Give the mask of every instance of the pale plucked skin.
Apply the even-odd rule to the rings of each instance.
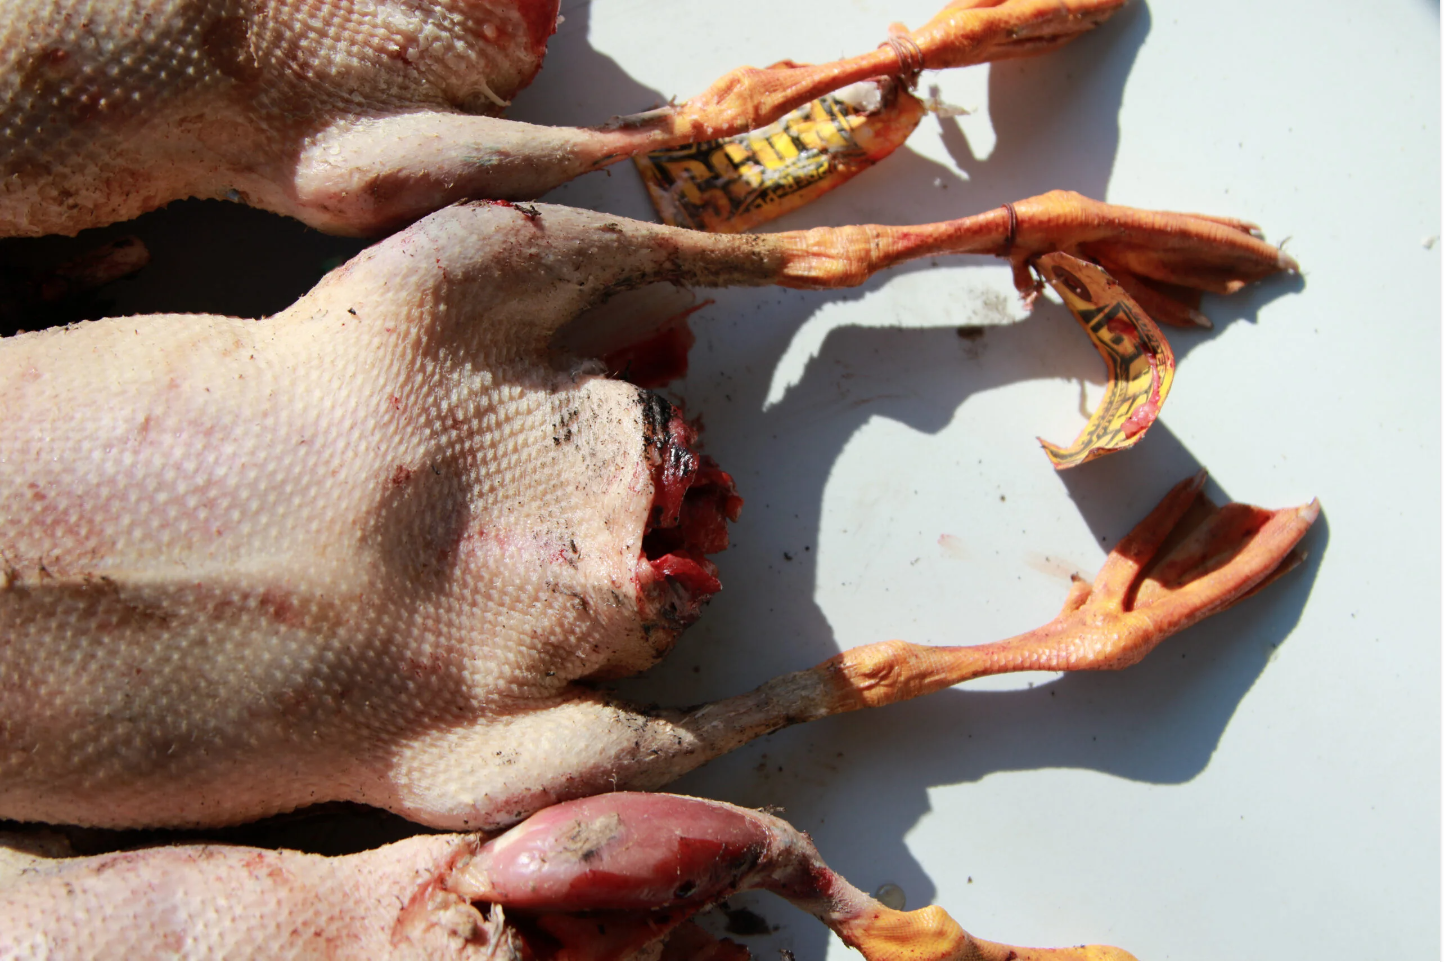
[[[0,504],[0,774],[0,817],[117,826],[233,823],[331,798],[369,802],[436,826],[472,829],[510,823],[556,800],[602,791],[645,771],[650,787],[677,774],[633,746],[637,719],[572,681],[634,672],[659,658],[676,632],[642,604],[641,537],[654,494],[643,431],[644,393],[547,352],[549,330],[601,296],[620,274],[666,263],[666,248],[626,238],[615,222],[581,212],[545,207],[546,233],[516,209],[482,205],[446,210],[358,256],[286,312],[264,321],[178,316],[114,319],[8,339],[0,372]],[[679,739],[659,720],[653,738]]]
[[[286,851],[215,845],[176,846],[69,859],[10,857],[10,873],[0,870],[0,958],[128,958],[161,957],[205,958],[468,959],[515,958],[519,947],[496,909],[487,916],[444,884],[458,862],[471,856],[480,842],[475,836],[427,835],[341,859]]]
[[[556,0],[169,0],[9,0],[0,7],[0,235],[72,234],[86,227],[132,218],[181,196],[232,197],[341,233],[369,233],[404,222],[467,194],[437,195],[427,170],[437,135],[471,145],[473,166],[484,172],[519,150],[532,158],[546,151],[544,129],[490,118],[537,73],[555,22]],[[509,196],[503,175],[496,191],[482,196]],[[420,208],[409,192],[428,194]]]

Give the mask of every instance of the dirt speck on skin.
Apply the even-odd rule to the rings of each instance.
[[[621,826],[620,819],[614,812],[588,823],[576,822],[571,832],[559,841],[553,849],[553,857],[568,858],[583,862],[588,862],[595,858],[599,850],[613,841],[620,834]]]

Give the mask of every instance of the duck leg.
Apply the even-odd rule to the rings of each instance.
[[[1134,665],[1166,638],[1256,592],[1303,560],[1294,548],[1319,514],[1319,503],[1273,511],[1236,503],[1217,508],[1198,496],[1205,478],[1202,473],[1179,484],[1112,552],[1092,585],[1076,580],[1058,617],[1038,629],[998,642],[968,646],[923,646],[895,640],[864,646],[841,653],[811,669],[774,679],[750,693],[700,707],[680,723],[714,754],[722,754],[758,736],[796,722],[908,700],[978,677],[1017,671],[1078,671],[1115,670]]]
[[[580,693],[525,720],[532,739],[545,738],[549,751],[566,756],[567,779],[492,785],[488,809],[478,811],[469,788],[491,754],[467,734],[403,761],[392,775],[392,784],[447,782],[446,789],[415,798],[405,793],[367,800],[426,823],[456,827],[501,827],[552,804],[603,790],[653,790],[756,738],[797,723],[916,698],[978,677],[1017,671],[1088,671],[1121,669],[1136,663],[1167,637],[1259,591],[1304,559],[1295,547],[1319,514],[1318,502],[1273,511],[1241,504],[1216,507],[1200,497],[1203,473],[1179,484],[1113,551],[1093,584],[1076,581],[1056,619],[1037,629],[999,642],[965,646],[922,646],[894,639],[845,651],[812,668],[775,678],[750,692],[688,710],[641,709],[597,693]],[[471,760],[458,769],[455,758]]]
[[[679,104],[613,119],[595,128],[543,127],[498,118],[424,109],[380,117],[339,116],[305,143],[281,193],[261,187],[250,199],[328,231],[346,234],[373,234],[388,231],[446,204],[468,197],[530,200],[575,177],[649,151],[728,136],[768,124],[801,105],[857,81],[890,76],[913,78],[920,69],[942,69],[1043,53],[1060,46],[1109,18],[1126,0],[956,0],[919,30],[910,34],[896,25],[887,43],[864,55],[819,65],[803,65],[788,61],[766,68],[741,67],[726,74],[701,94]]]
[[[771,235],[781,238],[786,263],[778,283],[784,286],[820,288],[858,284],[871,272],[908,259],[942,253],[977,253],[1005,257],[1013,265],[1015,285],[1026,297],[1038,292],[1030,267],[1041,254],[1058,251],[1099,263],[1157,319],[1187,326],[1209,326],[1196,309],[1200,292],[1228,294],[1273,273],[1300,269],[1295,259],[1264,241],[1258,228],[1249,222],[1206,215],[1150,211],[1099,202],[1070,191],[1055,190],[967,218],[935,224],[905,227],[853,226]]]
[[[602,130],[630,131],[635,136],[624,141],[633,152],[728,136],[763,126],[801,105],[854,82],[882,76],[914,77],[922,69],[938,70],[1044,53],[1059,47],[1103,22],[1127,0],[956,0],[914,33],[894,23],[888,41],[870,53],[817,66],[786,61],[767,68],[742,67],[727,73],[701,94],[683,103],[612,120]]]
[[[324,299],[345,285],[350,292],[374,288],[374,297],[406,306],[405,316],[423,324],[444,323],[457,337],[490,340],[519,338],[533,349],[576,315],[619,291],[663,280],[696,287],[779,285],[803,290],[856,287],[877,272],[913,259],[948,254],[1003,256],[1014,265],[1019,291],[1034,292],[1033,266],[1041,255],[1059,251],[1126,273],[1132,283],[1168,286],[1184,298],[1202,291],[1230,293],[1273,273],[1298,270],[1297,263],[1243,222],[1200,215],[1148,211],[1094,201],[1072,192],[1054,191],[965,218],[922,225],[854,225],[755,235],[709,234],[550,205],[472,204],[436,213],[393,242],[375,246],[319,286],[305,301]],[[451,308],[443,313],[417,309],[410,301],[430,305],[443,290]],[[1189,309],[1172,295],[1157,292],[1152,302],[1183,313]]]
[[[613,793],[559,805],[541,812],[490,842],[451,876],[446,887],[471,901],[503,905],[511,923],[557,944],[557,958],[612,958],[628,956],[666,937],[694,913],[737,892],[755,889],[773,891],[822,921],[868,959],[1116,959],[1133,957],[1110,946],[1076,946],[1063,949],[1030,949],[975,939],[937,905],[906,913],[889,908],[857,889],[825,864],[808,835],[773,815],[718,802],[665,794]]]

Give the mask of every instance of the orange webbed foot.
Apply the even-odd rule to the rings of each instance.
[[[1028,272],[1028,264],[1036,256],[1056,250],[1091,260],[1103,267],[1156,320],[1187,327],[1212,327],[1211,322],[1198,310],[1202,293],[1232,294],[1248,284],[1281,271],[1297,272],[1300,266],[1291,256],[1263,240],[1259,227],[1243,220],[1205,215],[1147,211],[1095,201],[1069,191],[1054,191],[1010,205],[1016,224],[1009,255],[1020,290],[1029,295],[1037,289]]]
[[[969,934],[944,910],[935,905],[909,912],[893,910],[867,897],[851,900],[843,910],[821,916],[848,945],[858,950],[865,959],[922,960],[971,959],[976,960],[1133,960],[1135,956],[1117,947],[1105,945],[1078,945],[1059,948],[1032,948],[985,940]]]
[[[1058,617],[1040,628],[1002,641],[962,647],[925,646],[894,640],[848,650],[813,669],[829,689],[822,706],[794,712],[800,717],[815,717],[910,699],[978,677],[1018,671],[1117,670],[1135,664],[1169,636],[1250,596],[1304,559],[1294,548],[1320,513],[1319,502],[1275,511],[1236,503],[1217,507],[1199,495],[1206,476],[1203,472],[1175,486],[1142,522],[1117,544],[1092,584],[1077,578]]]
[[[1296,546],[1321,511],[1317,499],[1300,507],[1270,510],[1242,504],[1215,505],[1201,495],[1204,472],[1173,487],[1163,501],[1115,547],[1091,586],[1077,579],[1058,619],[1035,633],[1000,645],[1028,640],[1019,649],[1033,648],[1045,663],[1036,666],[1061,670],[1119,669],[1136,663],[1165,638],[1253,594],[1305,559]],[[1046,643],[1050,636],[1059,639],[1052,647]]]
[[[1119,670],[1139,661],[1167,637],[1253,594],[1304,559],[1295,547],[1319,515],[1319,502],[1274,511],[1245,505],[1215,506],[1200,496],[1205,477],[1202,472],[1172,488],[1160,504],[1115,547],[1092,584],[1077,578],[1058,617],[1038,629],[997,642],[963,646],[932,646],[892,640],[852,648],[805,670],[778,677],[745,694],[699,706],[673,717],[663,750],[686,744],[685,752],[665,774],[672,778],[757,737],[796,723],[912,699],[979,677],[1019,671]],[[847,942],[879,957],[1050,958],[1003,945],[991,956],[943,915],[894,917],[870,904],[854,906],[830,921]],[[937,955],[902,955],[894,936],[913,946],[923,943],[939,946]],[[1080,947],[1080,957],[1113,949]],[[687,740],[676,740],[676,731],[686,731]]]
[[[956,0],[915,33],[895,23],[880,48],[854,57],[823,64],[808,64],[785,60],[764,69],[742,67],[726,73],[700,94],[685,102],[636,115],[615,118],[602,129],[630,131],[644,138],[635,145],[648,149],[726,137],[769,124],[787,112],[835,90],[858,81],[891,76],[913,80],[921,69],[943,69],[1044,53],[1094,28],[1128,0]]]
[[[1098,26],[1126,4],[1127,0],[954,0],[923,27],[909,35],[921,55],[922,66],[927,69],[941,69],[1042,54],[1057,48]]]

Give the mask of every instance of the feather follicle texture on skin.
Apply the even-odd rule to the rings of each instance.
[[[109,0],[19,1],[0,9],[0,129],[0,165],[8,186],[0,200],[0,223],[5,234],[64,233],[132,217],[182,196],[235,198],[342,233],[372,233],[465,195],[417,200],[414,193],[437,190],[426,183],[440,131],[491,167],[522,148],[524,126],[492,117],[539,71],[556,18],[557,0],[390,0],[374,7],[278,0],[150,0],[138,5]],[[505,173],[495,193],[507,194]],[[537,157],[555,152],[538,143]]]
[[[8,745],[33,747],[0,789],[9,816],[113,825],[229,823],[333,797],[338,784],[356,785],[354,798],[457,828],[504,825],[563,793],[562,783],[594,770],[597,791],[611,765],[599,738],[630,750],[631,737],[606,698],[574,682],[633,673],[657,660],[718,584],[705,554],[726,547],[725,519],[741,508],[728,477],[696,454],[682,415],[664,400],[576,361],[553,362],[544,344],[549,318],[568,318],[598,290],[554,281],[551,271],[592,274],[589,215],[550,210],[557,244],[543,255],[552,263],[488,294],[494,272],[532,259],[530,219],[502,206],[449,211],[343,266],[291,310],[261,323],[208,317],[125,319],[18,337],[4,345],[18,373],[5,390],[17,412],[3,484],[30,507],[5,523],[7,667],[33,682],[7,694]],[[57,649],[110,668],[90,686],[45,675],[41,662],[66,662]],[[86,746],[68,760],[51,739],[62,723]],[[477,257],[471,245],[483,234],[493,256]],[[471,775],[455,776],[455,757],[470,758]],[[422,248],[457,262],[441,271]],[[126,704],[130,725],[108,722]]]

